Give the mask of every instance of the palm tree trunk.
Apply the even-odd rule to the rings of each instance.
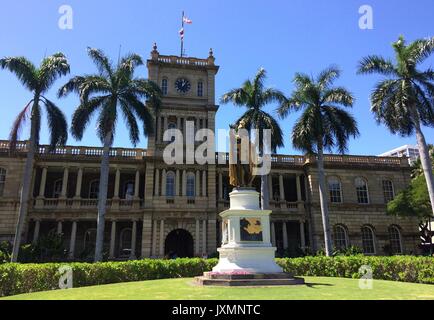
[[[19,251],[21,244],[21,239],[23,231],[27,216],[31,186],[32,176],[33,171],[34,157],[36,150],[36,145],[35,140],[37,132],[36,133],[37,127],[34,123],[34,120],[32,116],[29,143],[25,165],[23,177],[23,183],[21,191],[20,200],[20,205],[17,225],[16,226],[13,248],[11,258],[11,262],[17,262],[18,260]],[[35,99],[34,104],[32,110],[38,105],[40,99]]]
[[[268,175],[261,175],[261,209],[264,210],[268,210],[269,206],[269,190],[268,179]]]
[[[104,228],[105,230],[105,218],[107,202],[108,185],[109,173],[109,162],[110,150],[112,143],[112,135],[110,131],[106,136],[104,141],[104,145],[102,158],[101,165],[99,191],[98,211],[97,226],[97,231],[95,251],[95,256],[94,261],[99,262],[103,260]]]
[[[417,119],[414,122],[418,146],[419,148],[420,158],[422,166],[426,180],[427,186],[433,214],[434,216],[434,181],[432,167],[432,162],[429,154],[429,150],[423,133],[421,129],[420,123]]]
[[[329,213],[327,200],[326,193],[326,188],[324,166],[323,145],[322,145],[322,139],[318,141],[318,157],[317,162],[318,170],[319,192],[321,210],[323,227],[325,246],[326,255],[331,257],[332,253],[332,245],[330,228],[329,219]]]

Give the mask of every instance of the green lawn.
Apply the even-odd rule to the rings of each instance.
[[[218,300],[223,299],[233,300],[237,299],[246,300],[261,300],[268,299],[272,300],[311,299],[343,299],[347,300],[354,299],[429,299],[434,300],[434,285],[428,285],[374,280],[373,289],[365,290],[359,289],[358,280],[352,279],[316,277],[306,277],[306,285],[298,286],[250,288],[237,288],[201,287],[194,284],[192,279],[170,279],[116,284],[57,291],[53,291],[27,294],[3,298],[5,299],[28,300],[113,300],[117,299],[140,300],[175,300],[179,299],[186,300]]]

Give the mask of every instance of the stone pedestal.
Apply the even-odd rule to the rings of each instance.
[[[259,193],[249,188],[236,188],[230,195],[230,209],[221,213],[223,229],[222,246],[218,250],[220,257],[219,262],[213,270],[196,279],[199,284],[204,285],[248,286],[261,285],[284,285],[304,283],[303,279],[293,277],[289,274],[283,272],[282,268],[275,263],[275,256],[276,248],[272,246],[270,234],[270,218],[271,210],[261,210],[259,206]]]

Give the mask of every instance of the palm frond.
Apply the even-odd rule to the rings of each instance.
[[[51,101],[43,97],[43,101],[45,105],[47,113],[49,131],[50,133],[50,150],[54,150],[58,146],[63,146],[66,144],[68,137],[68,125],[64,114],[58,106],[57,106]]]
[[[323,100],[322,98],[323,103],[333,103],[341,105],[348,107],[352,107],[354,103],[355,99],[353,95],[346,88],[342,87],[336,87],[325,91],[323,95]]]
[[[363,58],[359,63],[358,67],[357,74],[371,74],[376,73],[388,76],[396,74],[395,69],[392,62],[380,56],[375,55],[371,55]]]
[[[33,63],[32,63],[24,57],[6,57],[0,60],[0,68],[6,69],[15,74],[20,81],[28,90],[33,91],[37,89],[38,87],[37,74],[37,70]]]
[[[109,94],[105,96],[101,96],[97,97],[91,99],[86,102],[82,102],[73,114],[72,119],[71,129],[71,133],[75,139],[80,140],[82,139],[84,131],[86,128],[93,114],[98,108],[102,107],[107,104],[110,98]]]
[[[16,151],[16,146],[19,139],[19,136],[23,127],[24,127],[28,119],[30,106],[33,101],[32,99],[23,109],[18,115],[15,120],[12,126],[9,137],[9,148],[12,153]]]
[[[339,78],[341,73],[340,69],[337,66],[333,65],[326,69],[320,72],[320,73],[317,78],[317,82],[321,89],[325,89],[333,83],[335,79]]]
[[[61,53],[57,53],[53,55],[48,57],[47,57],[42,61],[40,69],[38,71],[38,79],[41,92],[42,93],[49,89],[55,81],[60,77],[66,75],[70,72],[70,66],[66,57]]]
[[[89,56],[92,60],[96,66],[101,76],[104,76],[109,78],[112,79],[114,74],[113,67],[112,63],[102,50],[88,47],[87,50]]]

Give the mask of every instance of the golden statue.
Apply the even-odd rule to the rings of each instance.
[[[254,165],[253,158],[256,154],[256,150],[254,145],[248,139],[248,147],[243,149],[242,138],[239,133],[239,129],[245,129],[245,122],[242,120],[237,127],[231,125],[230,136],[230,145],[229,156],[230,160],[229,165],[229,184],[237,188],[242,187],[251,187],[255,176],[252,174]],[[243,155],[243,151],[248,154]],[[246,155],[247,157],[248,163],[246,163]],[[236,158],[236,163],[233,163]]]

